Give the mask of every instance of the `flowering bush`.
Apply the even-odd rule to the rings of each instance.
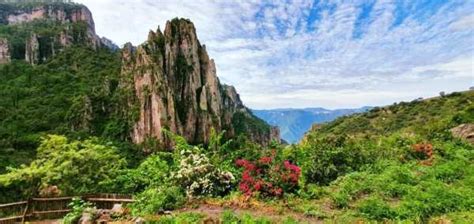
[[[232,183],[235,179],[232,173],[220,170],[210,163],[209,158],[204,154],[199,152],[199,148],[195,148],[190,150],[182,150],[181,153],[179,166],[177,171],[172,173],[172,178],[186,190],[186,194],[190,197],[204,195],[216,195],[224,193],[231,189]]]
[[[284,161],[283,164],[276,162],[273,155],[272,157],[265,156],[253,162],[243,159],[236,160],[236,165],[243,168],[242,174],[242,178],[239,184],[240,191],[249,196],[258,193],[264,196],[272,196],[277,197],[282,196],[284,192],[290,192],[295,190],[298,185],[298,181],[302,170],[297,166],[288,161]]]

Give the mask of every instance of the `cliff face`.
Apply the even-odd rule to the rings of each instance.
[[[0,64],[10,63],[10,56],[9,45],[7,39],[3,38],[0,38]]]
[[[127,43],[123,51],[122,74],[123,78],[122,87],[132,89],[135,97],[129,101],[139,106],[139,118],[133,129],[132,138],[135,143],[141,143],[152,137],[168,147],[171,143],[162,132],[164,128],[182,136],[191,143],[204,143],[208,142],[212,128],[219,132],[225,130],[227,137],[232,137],[242,133],[247,135],[255,141],[266,145],[272,140],[280,141],[275,130],[254,116],[243,104],[234,87],[220,84],[219,80],[216,75],[216,68],[213,60],[209,58],[205,47],[198,42],[194,25],[190,21],[182,19],[175,19],[167,22],[164,32],[159,29],[155,32],[150,31],[147,41],[136,48]]]
[[[85,44],[95,49],[101,46],[109,47],[114,45],[106,39],[101,39],[95,32],[95,27],[92,15],[88,8],[82,5],[76,4],[51,3],[35,6],[29,5],[20,5],[0,4],[0,6],[3,10],[0,14],[0,25],[9,26],[14,27],[13,33],[8,36],[4,36],[5,39],[15,39],[15,46],[10,45],[10,51],[14,52],[12,59],[24,59],[32,64],[37,64],[42,62],[53,56],[67,46],[78,43]],[[30,23],[35,25],[29,27],[20,25]],[[47,32],[42,28],[46,26],[50,28]],[[19,44],[21,38],[23,44]]]

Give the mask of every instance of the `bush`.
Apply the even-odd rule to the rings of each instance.
[[[403,197],[403,200],[399,208],[399,216],[403,218],[420,218],[424,219],[428,217],[443,214],[450,212],[468,210],[474,206],[474,202],[472,198],[474,195],[472,191],[464,191],[450,187],[439,181],[424,181],[410,191],[407,195]]]
[[[367,164],[371,158],[369,151],[365,150],[360,146],[352,142],[350,142],[343,137],[336,138],[316,139],[309,139],[302,147],[302,149],[304,154],[302,160],[303,180],[305,184],[314,183],[322,185],[326,185],[340,176],[346,173],[357,170],[365,164]]]
[[[240,191],[249,196],[258,192],[261,196],[280,197],[285,193],[294,192],[298,186],[298,182],[300,177],[301,169],[297,166],[286,160],[282,164],[276,161],[275,162],[275,155],[262,157],[257,161],[253,162],[243,159],[236,160],[236,165],[243,168],[242,174],[242,178],[239,184]]]
[[[157,187],[166,183],[170,181],[169,175],[171,171],[173,164],[165,160],[166,154],[162,153],[163,154],[156,154],[150,156],[146,159],[135,169],[129,169],[121,171],[121,174],[112,180],[107,183],[108,187],[114,192],[116,192],[129,193],[127,194],[141,192],[147,188],[152,187]]]
[[[196,147],[189,150],[182,150],[180,154],[181,157],[177,171],[171,174],[171,178],[179,185],[184,188],[188,197],[208,195],[221,195],[227,192],[231,189],[233,181],[235,180],[234,176],[229,172],[223,171],[213,165],[208,158],[199,148]]]
[[[171,186],[164,186],[157,188],[150,188],[139,194],[135,197],[136,201],[131,205],[132,210],[132,214],[137,216],[141,215],[154,214],[168,210],[172,210],[178,208],[184,204],[185,200],[185,196],[183,191],[179,187]]]
[[[358,211],[364,216],[368,218],[373,220],[377,220],[392,219],[396,217],[396,213],[389,205],[380,198],[378,197],[372,197],[363,201],[358,207]]]
[[[71,210],[62,220],[64,224],[70,224],[77,223],[79,219],[85,211],[89,210],[93,210],[96,208],[93,208],[91,203],[83,201],[82,199],[76,197],[74,198],[73,198],[71,203],[68,205],[71,209]],[[91,213],[95,213],[93,212],[91,211]]]
[[[313,184],[309,184],[305,186],[304,187],[304,188],[299,190],[298,195],[306,199],[319,199],[325,195],[327,194],[327,193],[323,187]]]
[[[8,192],[2,190],[11,187],[17,187],[21,189],[24,196],[33,196],[38,194],[40,190],[55,186],[59,189],[57,193],[68,195],[103,192],[108,190],[104,187],[104,183],[118,175],[119,171],[124,168],[126,162],[117,153],[115,147],[99,143],[97,139],[92,138],[84,141],[70,141],[65,136],[49,135],[43,139],[37,151],[37,158],[28,166],[23,165],[22,167],[14,169],[10,169],[8,173],[0,176],[0,192]]]

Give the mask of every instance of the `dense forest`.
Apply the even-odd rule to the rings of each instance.
[[[459,127],[474,126],[474,91],[457,92],[429,99],[398,103],[339,118],[331,122],[314,126],[298,144],[286,145],[274,141],[268,144],[259,144],[244,134],[228,137],[225,129],[219,132],[212,128],[208,142],[189,144],[185,138],[167,129],[161,131],[173,143],[171,148],[164,147],[152,139],[136,144],[131,140],[130,132],[138,118],[138,109],[125,104],[132,94],[130,89],[121,88],[122,51],[103,47],[92,47],[84,37],[87,27],[82,23],[68,25],[76,36],[71,44],[43,57],[35,64],[25,62],[23,44],[31,32],[52,38],[64,28],[64,24],[41,21],[17,25],[0,24],[0,37],[10,40],[11,48],[20,50],[17,56],[13,49],[11,63],[0,64],[0,203],[7,203],[38,197],[78,196],[90,193],[119,193],[133,196],[134,202],[126,205],[129,212],[114,216],[115,220],[130,221],[138,217],[154,223],[201,223],[207,220],[225,223],[314,223],[323,222],[346,223],[374,222],[407,223],[474,223],[474,147],[472,137],[459,132]],[[94,205],[75,198],[71,204],[72,211],[63,218],[64,223],[77,223],[84,213],[95,213]],[[261,121],[239,112],[234,117],[235,129],[244,132],[247,126],[269,127]],[[212,214],[207,208],[218,209]]]

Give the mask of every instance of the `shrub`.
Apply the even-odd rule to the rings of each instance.
[[[221,219],[223,224],[229,224],[240,223],[240,220],[238,216],[233,212],[229,210],[225,210],[221,215]]]
[[[167,210],[172,210],[178,208],[184,204],[185,200],[185,196],[183,191],[179,187],[171,186],[163,186],[158,188],[150,188],[141,193],[136,196],[136,200],[131,206],[132,210],[132,214],[137,215],[155,214]]]
[[[57,186],[59,192],[65,195],[81,194],[88,193],[95,193],[105,191],[104,187],[104,183],[117,175],[119,171],[125,167],[125,160],[120,157],[114,147],[107,144],[101,144],[94,138],[82,141],[70,141],[65,136],[49,135],[43,139],[37,151],[37,158],[28,166],[23,165],[22,167],[14,169],[10,169],[8,173],[0,175],[0,192],[3,192],[2,188],[17,186],[22,189],[25,196],[37,195],[40,188],[46,188],[50,186]]]
[[[398,212],[400,217],[405,218],[420,218],[424,219],[428,217],[443,214],[450,212],[472,209],[474,202],[471,198],[473,197],[472,191],[468,191],[464,192],[459,189],[450,187],[439,181],[433,180],[429,181],[422,181],[417,187],[410,190],[408,194],[404,196]]]
[[[169,181],[169,174],[172,167],[172,164],[164,159],[163,158],[167,156],[163,154],[156,154],[150,156],[146,159],[135,169],[129,169],[121,171],[121,174],[114,179],[106,183],[113,192],[132,193],[142,192],[144,190],[149,187],[157,187]]]
[[[182,150],[180,162],[177,171],[172,173],[171,178],[178,184],[185,189],[186,193],[189,197],[208,195],[220,195],[227,192],[231,189],[233,181],[235,180],[234,176],[229,172],[223,171],[211,164],[209,159],[205,154],[201,153],[199,148],[196,147],[190,150]]]
[[[310,139],[301,147],[304,153],[302,162],[303,180],[305,184],[314,183],[322,185],[326,185],[340,176],[346,173],[357,170],[363,165],[368,163],[371,158],[369,151],[364,149],[360,145],[350,142],[343,137],[336,137],[338,138]]]
[[[298,192],[300,196],[306,199],[318,199],[325,195],[327,193],[323,187],[313,184],[309,184],[305,186],[304,187],[304,188],[299,190],[299,192]]]
[[[274,155],[270,156],[265,156],[254,162],[243,159],[236,160],[236,165],[243,168],[242,174],[242,178],[239,184],[240,191],[249,196],[257,192],[263,196],[273,196],[280,197],[286,192],[293,192],[296,190],[301,172],[301,169],[297,166],[286,160],[282,164],[276,161]]]
[[[86,202],[79,198],[75,197],[76,198],[73,198],[71,204],[70,202],[68,206],[72,209],[71,210],[62,220],[64,224],[70,224],[77,223],[77,222],[84,212],[88,210],[93,210],[96,209],[91,206],[93,206],[90,202]],[[95,212],[91,211],[91,214]]]
[[[363,216],[364,216],[370,219],[377,220],[392,219],[396,217],[396,212],[385,202],[380,198],[378,197],[372,197],[365,200],[360,204],[358,208],[359,212],[363,214]]]

